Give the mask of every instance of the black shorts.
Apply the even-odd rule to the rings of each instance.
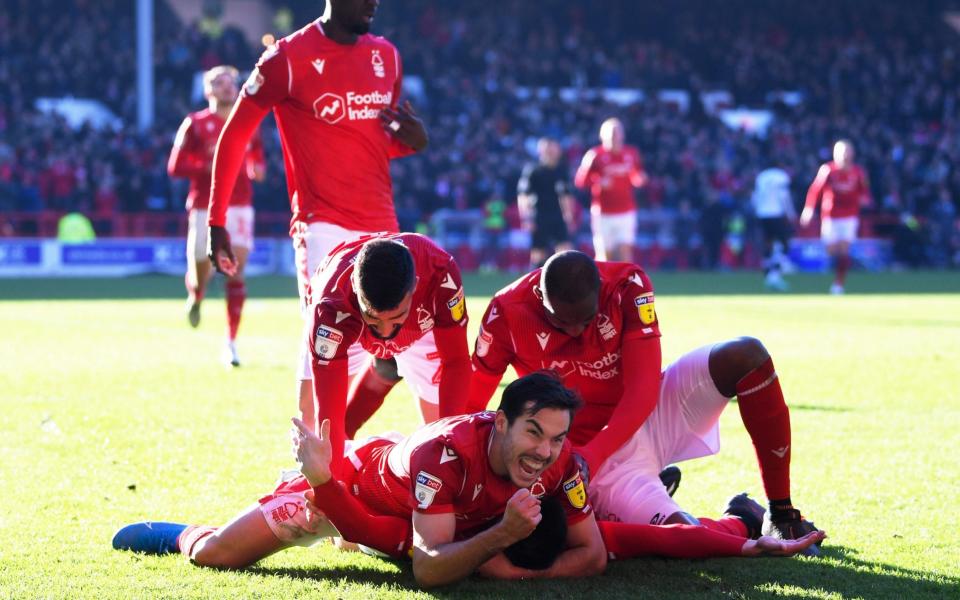
[[[566,243],[570,243],[570,236],[565,223],[559,222],[535,223],[535,228],[532,234],[531,246],[534,248],[553,250],[560,244]]]
[[[788,242],[793,232],[790,222],[784,217],[775,217],[773,218],[760,218],[759,221],[764,240],[769,241],[774,241],[779,240],[783,242]]]

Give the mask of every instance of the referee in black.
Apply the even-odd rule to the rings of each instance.
[[[525,227],[531,234],[531,245],[530,260],[532,268],[541,267],[547,258],[556,252],[572,249],[570,230],[576,203],[571,193],[567,170],[560,164],[561,146],[556,140],[545,137],[538,140],[537,148],[539,160],[524,167],[518,183],[518,206],[520,215]]]

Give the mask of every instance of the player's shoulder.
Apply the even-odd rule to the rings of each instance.
[[[535,295],[540,279],[541,269],[537,269],[522,276],[498,291],[494,294],[493,298],[497,303],[506,308],[512,306],[525,304],[531,302]]]
[[[413,435],[420,438],[415,451],[425,455],[426,460],[440,465],[459,460],[464,461],[460,464],[466,468],[474,457],[477,448],[483,445],[494,421],[495,413],[489,411],[444,418],[425,426]]]
[[[645,291],[653,291],[653,284],[651,279],[641,267],[633,263],[597,261],[597,266],[600,273],[601,289],[610,291],[627,286],[636,286]]]
[[[327,39],[323,31],[321,21],[318,19],[310,23],[282,38],[272,45],[276,52],[290,54],[298,54],[306,52],[316,52],[319,48]]]
[[[363,44],[373,46],[379,49],[391,52],[398,52],[397,47],[389,40],[385,37],[369,33],[363,35],[359,41]]]

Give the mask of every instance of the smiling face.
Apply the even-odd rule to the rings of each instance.
[[[331,4],[331,18],[337,22],[344,30],[356,35],[363,35],[369,32],[371,25],[375,18],[379,4],[379,0],[328,0]]]
[[[402,298],[397,307],[380,311],[373,309],[365,299],[360,291],[356,292],[362,319],[374,337],[383,340],[392,339],[398,335],[403,324],[406,320],[410,313],[412,303],[413,289]]]
[[[491,453],[496,453],[491,458],[491,464],[495,472],[509,479],[516,487],[527,488],[533,485],[544,471],[558,459],[571,423],[571,410],[554,408],[544,408],[532,414],[525,410],[511,425],[504,412],[498,411],[495,422],[495,445],[491,447]],[[527,406],[532,405],[532,400]]]

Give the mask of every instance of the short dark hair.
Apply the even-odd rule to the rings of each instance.
[[[510,426],[520,416],[524,414],[534,414],[545,408],[551,408],[567,410],[573,415],[582,405],[582,401],[576,392],[564,386],[557,374],[552,371],[541,370],[519,378],[508,385],[502,395],[498,410],[503,411]]]
[[[542,272],[542,291],[548,298],[551,303],[577,303],[592,295],[596,295],[600,288],[600,278],[599,271],[593,259],[581,252],[571,250],[558,253],[550,257],[544,265]]]
[[[386,238],[379,238],[367,242],[362,246],[356,258],[355,267],[359,289],[364,299],[373,310],[380,311],[389,310],[397,307],[403,299],[414,287],[416,279],[413,257],[408,248],[398,241]]]
[[[513,565],[522,568],[537,570],[541,570],[549,568],[564,549],[567,535],[567,524],[565,511],[560,500],[555,496],[542,496],[541,501],[541,511],[542,519],[535,529],[528,537],[518,541],[505,549],[504,553]]]

